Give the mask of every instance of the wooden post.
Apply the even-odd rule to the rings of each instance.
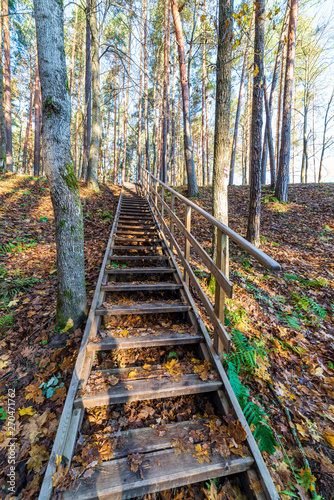
[[[161,196],[162,200],[161,207],[161,214],[163,220],[164,218],[164,207],[163,203],[164,199],[164,195],[165,189],[163,185],[162,187]]]
[[[185,222],[185,227],[190,233],[191,229],[191,207],[188,205],[186,205]],[[185,238],[185,251],[184,255],[187,262],[189,263],[190,255],[190,243],[186,237]],[[184,277],[187,285],[189,288],[189,275],[187,274],[185,268],[184,271]]]
[[[157,192],[158,182],[156,179],[154,184],[155,188],[155,205],[158,210],[158,203]]]
[[[171,195],[171,210],[174,215],[175,207],[175,196],[173,192]],[[172,236],[174,237],[174,221],[172,217],[170,217],[170,231]],[[172,253],[173,251],[173,245],[171,240],[170,246]]]
[[[218,267],[228,279],[229,276],[229,264],[228,237],[217,227],[217,250],[216,263]],[[220,286],[216,280],[215,285],[215,298],[214,311],[218,318],[224,326],[225,308],[225,294],[223,290]],[[218,354],[222,354],[223,350],[223,344],[219,338],[216,329],[214,332],[214,346]]]

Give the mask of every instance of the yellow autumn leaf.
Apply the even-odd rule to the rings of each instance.
[[[330,433],[326,432],[325,434],[324,432],[324,436],[327,442],[334,448],[334,433]]]
[[[258,65],[255,65],[255,68],[253,72],[253,76],[257,76],[259,72],[259,68]]]
[[[64,329],[60,332],[62,333],[66,333],[69,330],[74,326],[74,322],[72,318],[69,318]]]
[[[27,466],[28,470],[33,470],[37,474],[40,470],[42,466],[43,461],[44,461],[48,460],[49,456],[49,454],[44,446],[34,445],[36,446],[33,446],[29,453],[30,457],[28,461],[27,462]]]
[[[296,424],[296,426],[298,433],[302,438],[302,439],[306,439],[307,437],[307,433],[302,425],[298,424]]]
[[[28,415],[30,416],[34,415],[35,411],[32,410],[32,406],[29,407],[23,408],[18,409],[20,410],[19,411],[20,416]]]
[[[118,334],[122,337],[125,337],[129,335],[129,331],[127,330],[120,330],[122,331],[118,331],[117,334]]]
[[[143,366],[143,369],[147,371],[151,371],[152,370],[152,366],[149,364],[145,363]]]
[[[204,444],[203,447],[203,449],[201,444],[197,444],[195,447],[195,452],[192,457],[196,457],[199,463],[202,464],[204,461],[208,463],[210,462],[209,453],[209,448],[207,449],[204,448],[205,446]]]
[[[131,370],[128,375],[128,378],[133,379],[135,379],[138,375],[138,371],[136,370]]]

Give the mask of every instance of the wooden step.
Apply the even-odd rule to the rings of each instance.
[[[115,240],[119,241],[128,242],[144,242],[155,243],[155,242],[159,243],[165,240],[160,239],[150,238],[131,238],[119,237],[116,233]]]
[[[110,316],[129,315],[134,314],[138,315],[145,314],[160,314],[164,313],[187,312],[192,308],[188,305],[183,305],[179,303],[169,303],[161,301],[160,302],[156,302],[138,303],[134,305],[115,305],[107,309],[105,308],[96,309],[96,315],[101,316]]]
[[[250,457],[234,457],[228,460],[218,455],[210,457],[210,462],[199,463],[196,457],[193,457],[193,453],[182,453],[176,457],[173,449],[148,453],[143,456],[143,462],[141,467],[142,475],[138,472],[131,471],[128,458],[118,459],[106,462],[91,475],[89,480],[79,479],[79,488],[75,487],[64,494],[64,500],[116,500],[140,497],[144,495],[201,481],[206,481],[217,477],[240,473],[250,469],[254,460]]]
[[[135,225],[127,224],[125,224],[121,222],[117,225],[117,228],[126,229],[157,229],[155,225],[151,224],[144,224],[138,225],[137,222],[132,223]]]
[[[139,216],[137,217],[134,215],[120,214],[119,219],[119,220],[123,219],[126,220],[130,219],[135,221],[137,223],[142,220],[145,221],[152,221],[154,224],[154,219],[152,215],[143,215],[139,217]]]
[[[152,250],[152,251],[165,249],[165,246],[141,246],[137,245],[131,246],[111,245],[110,249],[117,250]]]
[[[179,380],[175,380],[164,377],[160,379],[146,379],[122,381],[106,390],[98,392],[93,395],[88,394],[77,398],[74,402],[74,408],[85,408],[106,405],[120,404],[131,401],[149,400],[186,395],[212,392],[218,390],[223,386],[221,380],[209,381],[202,381],[197,374],[183,375]]]
[[[150,236],[155,235],[157,236],[157,229],[148,230],[144,229],[129,229],[117,228],[117,235],[146,235],[150,237]]]
[[[169,333],[160,335],[148,334],[143,337],[132,335],[125,337],[110,337],[103,339],[99,339],[99,341],[89,343],[87,346],[87,351],[108,350],[130,349],[135,348],[153,347],[179,345],[195,344],[204,340],[200,334],[179,333],[171,331]]]
[[[176,272],[175,268],[163,267],[132,268],[106,268],[105,271],[108,274],[124,275],[129,274],[170,274]]]
[[[110,260],[120,261],[127,260],[137,261],[138,260],[142,260],[163,261],[170,260],[170,257],[166,255],[151,255],[153,256],[148,255],[140,256],[136,255],[130,256],[132,255],[122,256],[109,255],[108,258]]]
[[[177,290],[182,288],[182,284],[170,283],[156,283],[152,284],[148,283],[141,284],[119,283],[116,282],[112,284],[106,284],[101,286],[101,291],[121,292],[126,292],[149,291],[162,291],[171,290],[169,291]]]

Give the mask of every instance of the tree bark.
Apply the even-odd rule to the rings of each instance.
[[[283,103],[283,113],[281,139],[280,156],[277,181],[276,186],[275,195],[278,200],[282,202],[287,202],[289,175],[291,132],[291,119],[292,101],[294,74],[294,70],[296,43],[296,39],[298,12],[298,0],[291,0],[291,6],[289,23],[288,42],[284,92]]]
[[[41,111],[40,83],[38,60],[36,52],[36,58],[35,81],[35,130],[34,153],[34,177],[39,177],[40,173],[41,147],[41,118],[42,120]]]
[[[308,140],[307,135],[308,113],[308,97],[304,95],[304,110],[303,131],[303,149],[302,156],[301,177],[301,183],[307,183],[307,178],[308,156]]]
[[[164,30],[165,34],[164,39],[164,78],[163,101],[163,122],[162,133],[163,137],[162,146],[161,177],[162,182],[167,183],[168,154],[168,145],[169,123],[169,69],[170,46],[170,0],[165,0],[164,7]]]
[[[140,35],[140,42],[141,46],[140,51],[140,57],[139,80],[139,89],[138,112],[138,135],[137,156],[138,154],[137,163],[137,181],[141,180],[141,173],[142,151],[142,86],[143,74],[142,76],[143,70],[143,39],[144,29],[143,14],[144,0],[141,0],[141,20],[140,24],[141,28]]]
[[[90,12],[89,19],[92,43],[92,124],[92,128],[88,166],[87,187],[95,190],[99,190],[98,177],[98,168],[101,140],[101,122],[100,99],[100,74],[99,51],[99,41],[97,21],[97,0],[90,0]]]
[[[82,167],[81,174],[81,179],[85,181],[87,180],[87,170],[89,158],[89,150],[91,138],[91,98],[92,94],[91,89],[91,79],[92,75],[91,58],[91,35],[89,21],[87,17],[86,24],[86,48],[85,79],[85,109],[84,132],[84,146]],[[86,5],[89,5],[89,0],[88,0]]]
[[[171,0],[171,4],[175,30],[175,34],[178,46],[179,61],[180,69],[180,76],[182,92],[184,131],[184,141],[185,163],[187,172],[188,190],[188,196],[193,197],[198,196],[198,189],[193,154],[193,150],[191,132],[190,114],[189,91],[185,58],[185,50],[183,32],[179,10],[178,9],[177,0]]]
[[[202,122],[201,135],[202,169],[202,181],[204,187],[206,184],[206,125],[205,114],[206,106],[207,80],[206,57],[206,44],[205,33],[202,43],[202,114],[201,118]]]
[[[115,79],[114,100],[114,151],[113,149],[114,157],[114,172],[113,181],[114,185],[118,185],[118,179],[117,158],[117,87],[117,56],[115,53]]]
[[[4,172],[6,169],[6,125],[4,108],[3,104],[4,100],[3,99],[4,95],[3,78],[3,73],[2,58],[0,58],[0,172]],[[31,107],[32,105],[30,104],[29,112],[30,114],[30,122],[31,120]],[[29,120],[29,114],[28,115],[28,122]],[[31,93],[32,96],[32,90]]]
[[[72,94],[72,86],[74,69],[75,63],[75,59],[77,43],[77,32],[78,16],[79,6],[77,6],[75,10],[75,16],[74,29],[73,40],[72,53],[71,62],[70,75],[69,88],[70,98]]]
[[[280,85],[278,97],[277,112],[276,135],[276,148],[275,150],[276,162],[277,167],[279,163],[279,155],[280,147],[281,133],[282,111],[283,92],[284,88],[284,70],[286,63],[286,50],[284,45],[283,50],[280,79]]]
[[[326,135],[328,123],[330,119],[328,119],[328,116],[329,112],[334,96],[334,89],[333,91],[327,106],[325,115],[324,126],[323,137],[321,154],[319,168],[318,183],[322,182],[321,181],[322,174],[322,170],[324,155],[326,147]]]
[[[26,173],[27,155],[29,137],[31,128],[32,118],[33,107],[34,103],[35,87],[35,79],[33,82],[31,78],[30,87],[30,94],[29,107],[27,120],[27,124],[24,142],[23,152],[22,165],[22,169],[23,173]],[[1,95],[0,98],[1,100]]]
[[[229,141],[230,123],[231,89],[232,53],[233,27],[233,1],[229,0],[219,0],[219,23],[216,79],[216,98],[215,121],[214,150],[213,173],[213,216],[226,225],[228,224],[228,191],[229,169],[230,164],[229,159]],[[213,250],[214,259],[216,255],[216,234],[214,231]]]
[[[171,121],[172,123],[172,131],[171,154],[171,182],[172,186],[176,186],[176,114],[175,110],[176,106],[175,103],[176,81],[176,77],[177,55],[177,50],[176,41],[174,41],[174,51],[173,70],[173,74],[172,97],[172,107],[171,105],[172,113]]]
[[[4,45],[5,69],[5,111],[6,133],[6,166],[8,171],[13,172],[13,162],[12,139],[12,114],[11,91],[11,70],[10,63],[11,59],[10,52],[10,34],[9,23],[8,0],[3,0],[3,23]]]
[[[286,10],[277,51],[271,86],[269,101],[270,119],[271,120],[273,101],[274,95],[279,77],[279,73],[280,67],[283,63],[282,59],[283,59],[284,46],[289,16],[289,5],[288,3]],[[266,175],[267,159],[268,147],[273,147],[273,145],[268,144],[268,128],[266,124],[263,146],[262,157],[262,184],[265,185],[266,183]],[[271,162],[271,187],[274,188],[276,181],[276,171],[273,171],[272,164]]]
[[[3,75],[2,62],[0,59],[0,172],[6,172],[6,126],[4,109],[3,104],[3,97],[4,93],[3,82]]]
[[[144,20],[144,108],[145,136],[145,160],[144,165],[146,170],[150,170],[149,144],[149,139],[148,116],[148,45],[147,22],[147,0],[144,0],[144,8],[143,12]]]
[[[263,63],[264,57],[264,45],[265,41],[264,37],[265,25],[265,0],[260,0],[256,3],[255,22],[254,56],[252,116],[251,135],[251,153],[250,176],[250,192],[249,213],[247,231],[247,240],[258,247],[260,243],[260,221],[261,199],[261,164],[262,142],[263,112],[263,93],[264,71]]]
[[[78,182],[74,174],[73,164],[71,158],[70,132],[71,120],[71,110],[69,93],[66,87],[67,80],[64,41],[63,18],[63,4],[57,0],[34,0],[38,54],[42,96],[43,126],[42,138],[43,144],[43,160],[48,181],[55,219],[57,254],[58,283],[57,292],[57,322],[59,327],[63,328],[68,324],[73,324],[74,328],[78,327],[85,316],[87,307],[85,285],[84,254],[84,234],[82,210],[80,199]]]
[[[75,129],[74,152],[74,168],[75,174],[77,174],[78,152],[78,140],[80,124],[81,94],[82,78],[83,62],[82,58],[83,54],[83,51],[81,51],[80,58],[79,74],[79,78],[77,90],[77,101],[76,114]]]
[[[130,12],[129,34],[128,43],[128,52],[129,50],[128,57],[127,77],[126,90],[126,94],[124,108],[124,132],[123,151],[123,155],[122,178],[122,184],[124,184],[126,175],[126,165],[127,143],[127,134],[128,112],[129,91],[130,81],[131,55],[131,39],[132,31],[131,33],[132,25],[132,16]],[[130,11],[132,7],[132,3],[130,1]]]
[[[231,159],[229,184],[233,186],[234,180],[234,172],[236,152],[237,146],[238,134],[239,122],[240,118],[243,88],[247,69],[247,65],[249,49],[251,36],[253,27],[254,17],[254,11],[253,9],[248,35],[244,57],[240,83],[238,101],[235,120],[235,125],[233,138]]]
[[[276,180],[276,174],[275,155],[273,137],[272,130],[271,115],[270,104],[268,98],[266,78],[264,76],[264,96],[266,116],[266,128],[265,132],[267,139],[264,143],[264,147],[268,146],[270,160],[271,186],[272,190],[275,186]],[[266,172],[266,157],[265,160],[262,164],[262,176],[263,174],[263,166]],[[264,177],[264,183],[262,178],[262,184],[265,184],[266,180]],[[262,159],[263,161],[263,154]]]

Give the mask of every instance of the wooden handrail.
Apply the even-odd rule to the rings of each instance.
[[[185,284],[189,287],[190,280],[196,290],[207,313],[214,327],[214,346],[218,354],[222,353],[223,349],[228,352],[230,348],[230,338],[224,327],[225,307],[225,296],[232,298],[233,287],[228,278],[229,272],[229,255],[228,242],[229,238],[251,255],[268,269],[273,270],[281,269],[280,265],[274,260],[228,227],[223,224],[203,209],[165,184],[148,171],[143,168],[141,179],[142,186],[161,224],[162,230],[167,236],[170,241],[171,250],[175,249],[178,256],[183,264]],[[211,258],[196,239],[191,232],[191,219],[192,209],[207,219],[217,230],[216,238],[217,243],[216,262]],[[214,308],[197,279],[190,264],[190,251],[191,245],[215,279]],[[174,212],[175,208],[175,197],[185,204],[185,220],[184,225]],[[174,231],[175,225],[185,238],[184,249],[183,253],[175,238]],[[165,196],[166,191],[171,192],[171,207],[166,203]],[[165,221],[165,213],[170,219],[170,229]],[[161,196],[158,192],[157,185],[161,185]],[[161,210],[158,209],[161,204]]]
[[[152,173],[144,169],[141,170],[146,173],[146,174],[180,200],[196,211],[202,216],[206,218],[209,222],[219,229],[235,243],[251,255],[266,268],[272,271],[277,271],[281,270],[280,264],[273,259],[230,228],[219,221],[214,217],[193,202],[177,192],[161,181],[156,178]]]

